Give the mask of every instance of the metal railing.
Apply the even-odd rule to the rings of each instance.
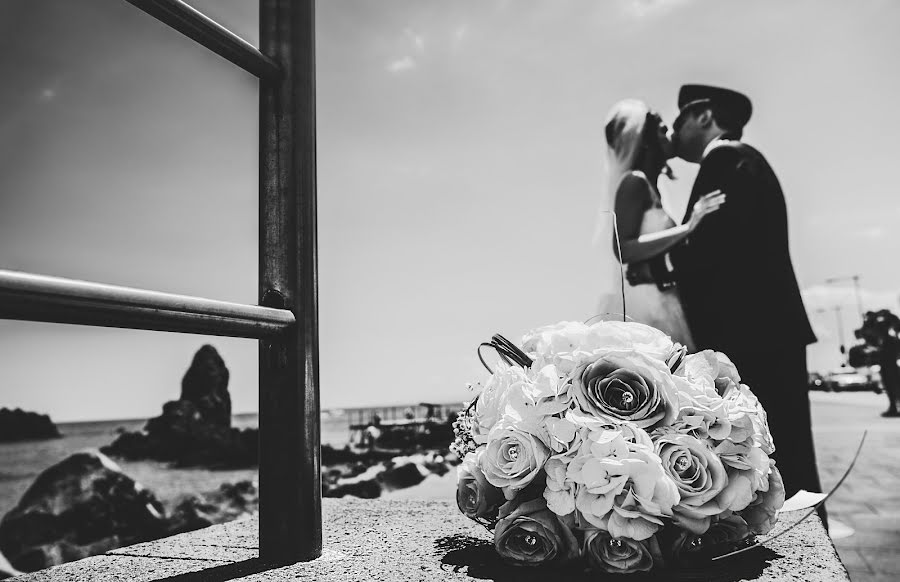
[[[46,276],[0,270],[0,318],[203,334],[259,339],[259,402],[260,560],[273,564],[285,564],[317,558],[322,552],[316,210],[314,0],[260,0],[260,50],[179,0],[127,0],[139,8],[259,78],[259,306],[254,306]]]

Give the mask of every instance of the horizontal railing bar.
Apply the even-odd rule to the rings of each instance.
[[[259,339],[274,336],[292,327],[296,322],[291,310],[269,308],[83,281],[0,269],[0,319],[9,319],[189,333]]]
[[[264,55],[254,46],[184,2],[177,0],[126,0],[126,1],[217,54],[260,78],[273,79],[280,77],[281,68],[275,61]]]

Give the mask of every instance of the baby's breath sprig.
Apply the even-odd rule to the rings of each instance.
[[[461,458],[465,456],[468,452],[472,452],[477,449],[477,445],[472,437],[472,428],[474,420],[473,416],[474,408],[474,401],[461,410],[453,424],[453,429],[455,437],[449,448]]]

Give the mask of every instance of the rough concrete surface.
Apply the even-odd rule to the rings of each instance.
[[[174,581],[236,580],[247,582],[287,580],[300,581],[440,581],[489,580],[515,582],[599,579],[597,575],[583,577],[579,572],[515,568],[504,565],[495,554],[488,531],[460,515],[453,502],[412,500],[364,500],[346,499],[323,499],[325,535],[323,557],[312,562],[271,569],[257,561],[257,519],[230,523],[126,548],[17,578],[21,582],[93,582],[169,580]],[[848,581],[847,573],[815,514],[797,528],[762,548],[755,549],[739,557],[716,562],[715,567],[660,577],[631,579],[671,580],[772,581],[779,580]],[[784,515],[773,534],[802,515],[802,511]]]

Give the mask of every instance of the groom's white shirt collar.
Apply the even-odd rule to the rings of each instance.
[[[713,139],[709,143],[704,150],[702,155],[702,159],[705,159],[710,152],[718,146],[723,144],[727,140],[723,139],[721,135]]]

